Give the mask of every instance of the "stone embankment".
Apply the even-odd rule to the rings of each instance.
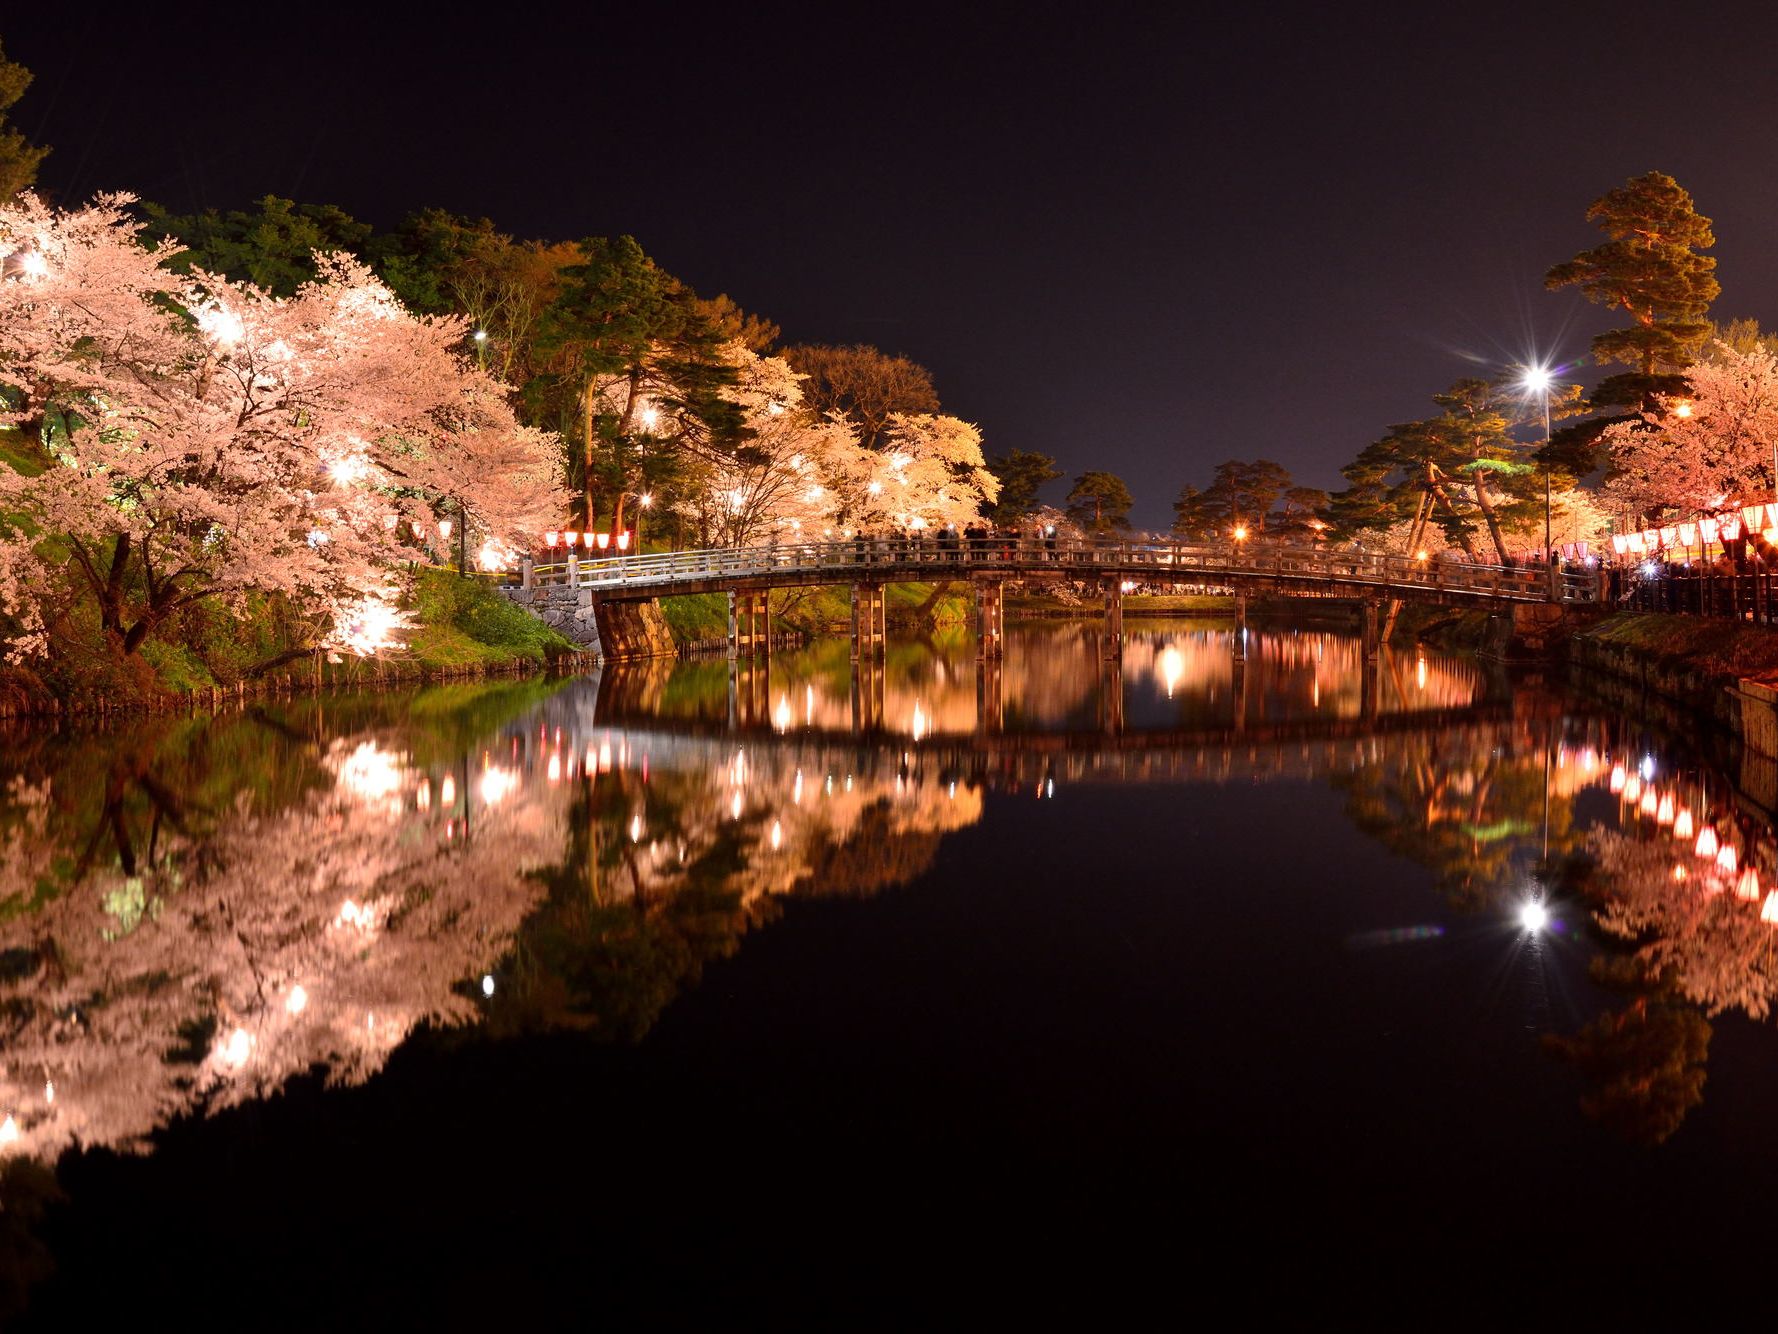
[[[526,610],[601,661],[618,661],[674,655],[679,651],[658,602],[600,602],[590,589],[565,586],[546,586],[526,588],[503,588],[498,591],[512,603]]]

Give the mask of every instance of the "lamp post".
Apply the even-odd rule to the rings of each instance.
[[[651,492],[643,492],[638,499],[639,508],[635,519],[634,530],[634,540],[636,553],[641,555],[642,549],[644,512],[651,508],[654,499]]]
[[[1538,394],[1541,401],[1544,431],[1543,450],[1545,454],[1543,465],[1545,476],[1545,535],[1544,558],[1547,567],[1552,562],[1551,528],[1552,497],[1550,464],[1547,455],[1551,433],[1550,405],[1549,397],[1554,378],[1550,369],[1544,366],[1526,367],[1520,383],[1527,392]]]

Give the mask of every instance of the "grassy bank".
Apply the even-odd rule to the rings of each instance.
[[[576,653],[576,646],[536,618],[512,606],[483,581],[438,569],[419,569],[405,606],[414,625],[404,646],[371,660],[311,653],[304,648],[310,629],[292,616],[282,599],[255,596],[236,612],[215,604],[198,604],[186,610],[136,653],[127,656],[100,630],[90,608],[76,608],[54,627],[54,651],[47,661],[0,675],[0,714],[143,710],[171,707],[194,695],[450,679],[536,671]]]
[[[1752,680],[1768,685],[1778,685],[1778,629],[1735,621],[1658,613],[1617,612],[1581,635],[1602,645],[1633,650],[1655,661],[1723,680]]]

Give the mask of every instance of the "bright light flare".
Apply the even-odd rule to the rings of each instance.
[[[1540,395],[1546,394],[1552,387],[1555,381],[1553,369],[1548,366],[1538,365],[1525,367],[1519,382],[1522,389],[1528,393]]]
[[[500,804],[518,785],[518,776],[513,772],[499,766],[489,766],[481,775],[479,787],[481,799],[485,805],[491,807]]]
[[[307,991],[301,984],[293,986],[285,1002],[285,1007],[288,1013],[293,1016],[301,1014],[306,1007],[309,999]]]
[[[1549,914],[1543,903],[1534,900],[1525,902],[1521,907],[1519,913],[1520,924],[1527,932],[1536,933],[1545,929],[1549,921]]]

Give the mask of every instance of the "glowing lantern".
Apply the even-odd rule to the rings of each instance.
[[[1695,846],[1695,855],[1700,858],[1706,859],[1714,857],[1718,850],[1718,838],[1713,826],[1707,824],[1699,833]]]
[[[1747,528],[1756,530],[1765,527],[1764,518],[1766,506],[1762,505],[1756,505],[1743,508],[1741,512],[1743,520]]]
[[[1609,780],[1609,787],[1612,794],[1622,794],[1626,785],[1626,774],[1622,764],[1617,764],[1612,768]]]
[[[1628,549],[1628,538],[1621,534],[1619,535],[1614,535],[1611,540],[1614,553],[1620,557],[1624,555]]]
[[[1675,803],[1670,793],[1661,797],[1656,815],[1657,822],[1663,825],[1673,823],[1675,819]]]
[[[1738,860],[1736,850],[1732,844],[1725,843],[1720,846],[1716,859],[1717,868],[1728,875],[1733,875],[1737,868]]]
[[[1658,800],[1656,791],[1651,786],[1644,789],[1639,806],[1639,813],[1645,817],[1655,817],[1658,810]]]
[[[590,534],[591,539],[596,541],[597,547],[602,551],[607,549],[611,540],[611,534],[608,532],[599,532],[594,534]]]
[[[557,530],[546,530],[544,537],[546,547],[552,550],[557,546],[560,535]]]
[[[1678,812],[1673,824],[1673,834],[1676,839],[1690,840],[1694,832],[1693,817],[1688,807]]]
[[[441,538],[448,541],[453,527],[453,521],[446,519],[440,519],[438,526]]]
[[[1722,519],[1719,524],[1719,533],[1722,541],[1730,542],[1740,539],[1742,531],[1740,521],[1737,517],[1731,516]]]
[[[625,530],[616,535],[616,543],[617,547],[620,552],[627,551],[631,538],[631,534],[629,530]]]
[[[1659,530],[1660,542],[1663,548],[1670,547],[1676,544],[1678,540],[1678,534],[1676,526],[1664,526]]]
[[[1717,542],[1719,538],[1719,530],[1717,522],[1713,519],[1700,519],[1698,527],[1703,544],[1707,545]]]
[[[1694,522],[1688,522],[1678,525],[1679,538],[1682,545],[1688,548],[1697,545],[1698,525]]]
[[[565,546],[571,551],[576,545],[579,539],[579,534],[572,530],[567,530],[562,533],[562,538]]]
[[[1658,529],[1650,529],[1643,532],[1644,551],[1651,554],[1656,553],[1660,550],[1660,534]]]
[[[1646,551],[1646,544],[1642,533],[1638,532],[1627,535],[1625,540],[1630,552],[1635,555],[1643,555]]]
[[[1760,896],[1759,878],[1756,869],[1748,865],[1742,872],[1736,888],[1737,897],[1749,901],[1757,901]]]

